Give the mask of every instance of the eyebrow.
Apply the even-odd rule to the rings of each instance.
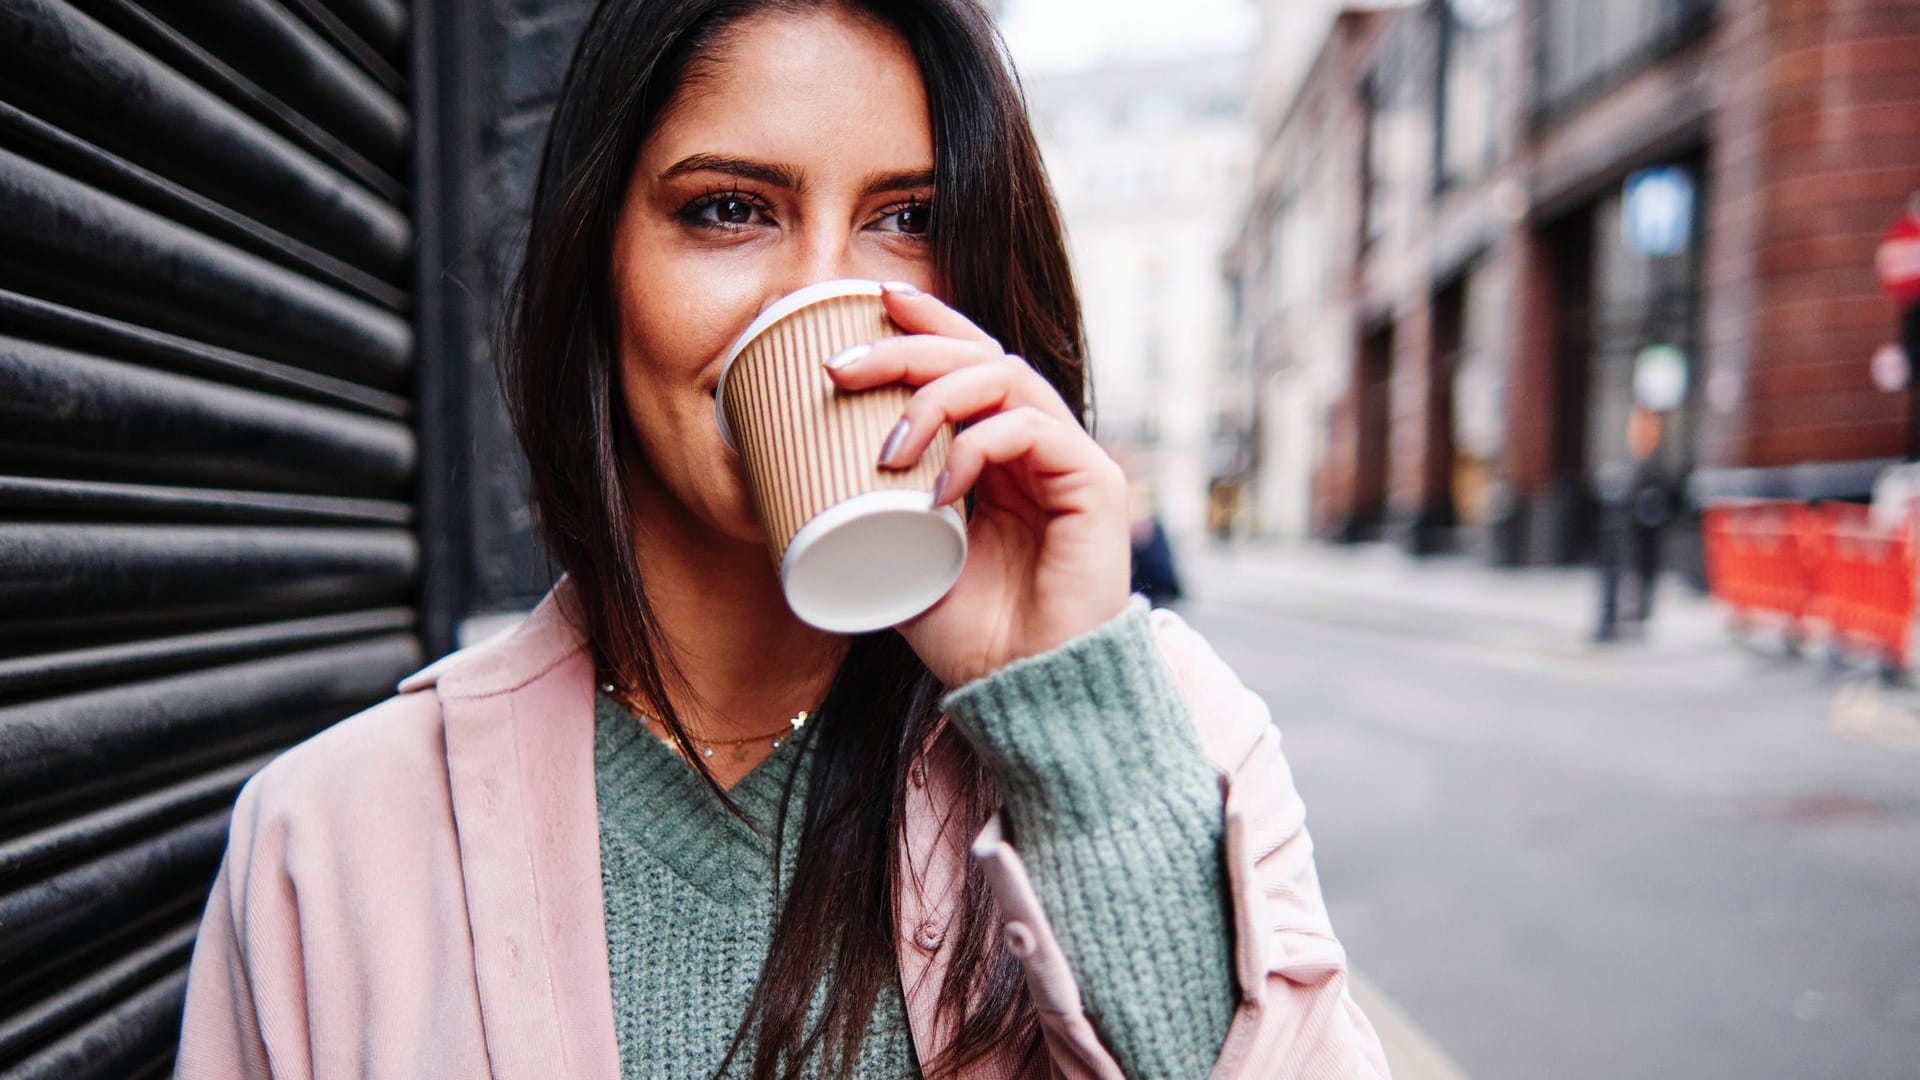
[[[700,153],[683,158],[660,173],[660,180],[668,180],[700,172],[714,172],[771,185],[798,192],[805,187],[804,174],[788,166],[714,154]],[[872,174],[864,182],[860,193],[864,197],[888,191],[931,186],[936,175],[930,167]]]
[[[670,166],[660,174],[660,179],[668,180],[699,172],[716,172],[798,191],[803,186],[801,174],[783,165],[765,163],[713,154],[699,153],[684,158]]]
[[[905,170],[888,173],[872,174],[867,180],[862,189],[862,196],[870,196],[889,191],[933,186],[935,182],[935,172],[930,168],[925,169]]]

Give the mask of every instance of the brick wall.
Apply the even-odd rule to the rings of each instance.
[[[1895,337],[1896,310],[1879,290],[1872,271],[1873,252],[1882,233],[1920,182],[1920,4],[1895,0],[1781,0],[1766,6],[1765,113],[1758,139],[1767,164],[1760,192],[1755,261],[1758,288],[1743,420],[1726,455],[1742,466],[1772,466],[1900,455],[1905,447],[1906,396],[1877,391],[1868,378],[1868,356]]]
[[[1756,340],[1752,314],[1760,306],[1762,290],[1758,264],[1759,240],[1764,221],[1762,198],[1768,169],[1763,132],[1766,111],[1769,49],[1764,4],[1747,1],[1722,4],[1715,61],[1720,76],[1716,84],[1714,136],[1706,149],[1706,255],[1702,320],[1705,402],[1697,452],[1701,466],[1721,467],[1744,464],[1748,385]]]

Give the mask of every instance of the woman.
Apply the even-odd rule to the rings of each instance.
[[[1377,1041],[1347,995],[1343,958],[1319,898],[1299,805],[1263,709],[1179,621],[1129,605],[1125,480],[1083,430],[1079,319],[1057,222],[1019,100],[986,17],[972,0],[605,0],[585,31],[548,136],[504,380],[549,544],[568,577],[518,630],[405,680],[401,695],[300,745],[264,770],[242,794],[194,959],[179,1066],[181,1076],[1018,1076],[1385,1075]],[[785,607],[741,473],[713,423],[712,394],[726,346],[757,312],[796,287],[837,276],[887,280],[886,307],[908,336],[834,357],[830,376],[847,391],[903,381],[918,388],[881,464],[908,467],[944,421],[965,422],[933,501],[971,501],[969,564],[949,597],[897,631],[841,639],[804,626]]]

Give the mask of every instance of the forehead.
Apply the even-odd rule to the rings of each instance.
[[[860,169],[931,166],[932,140],[925,92],[918,66],[907,43],[888,26],[832,7],[804,13],[769,13],[748,17],[727,28],[711,51],[692,65],[643,148],[641,161],[664,166],[686,154],[719,150],[807,166],[809,172],[856,154]]]

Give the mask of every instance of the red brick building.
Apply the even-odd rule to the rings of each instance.
[[[1564,561],[1589,551],[1596,494],[1628,461],[1627,420],[1652,366],[1685,371],[1684,390],[1665,420],[1654,471],[1698,500],[1727,494],[1856,497],[1907,447],[1908,396],[1874,388],[1868,358],[1895,337],[1896,309],[1878,290],[1871,264],[1877,239],[1920,186],[1920,0],[1438,0],[1393,11],[1352,11],[1339,17],[1299,90],[1268,104],[1249,227],[1229,264],[1240,283],[1243,341],[1261,378],[1261,491],[1267,505],[1296,501],[1315,536],[1390,536],[1417,550],[1471,548],[1499,561]],[[1305,254],[1324,268],[1312,289],[1287,267]],[[1298,242],[1303,200],[1313,224],[1312,244]],[[1311,454],[1300,454],[1299,423],[1313,424]]]

